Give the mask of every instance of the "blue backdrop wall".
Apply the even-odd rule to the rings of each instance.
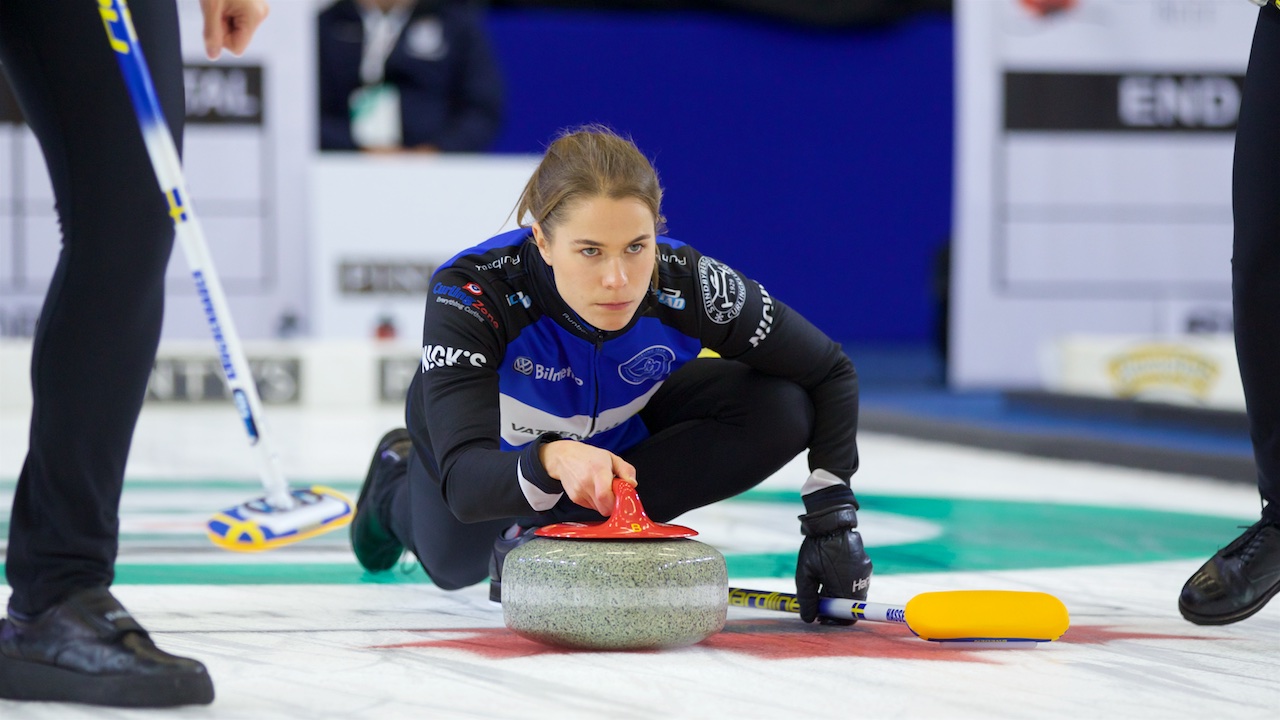
[[[495,151],[540,153],[559,128],[598,121],[630,135],[657,166],[665,188],[669,233],[764,283],[773,295],[799,310],[838,341],[849,343],[926,343],[932,338],[936,312],[931,284],[933,257],[950,232],[953,124],[953,45],[951,16],[923,13],[896,24],[867,28],[822,29],[782,24],[748,16],[685,12],[610,12],[494,9],[489,22],[507,84],[508,114]]]

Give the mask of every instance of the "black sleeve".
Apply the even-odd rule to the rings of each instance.
[[[858,386],[855,368],[841,347],[801,315],[773,297],[762,286],[707,256],[700,256],[691,277],[698,302],[699,332],[705,346],[728,358],[738,360],[762,372],[792,380],[807,390],[815,409],[815,424],[808,460],[810,472],[823,471],[833,476],[827,485],[813,475],[805,490],[806,507],[810,512],[839,503],[856,502],[847,482],[858,467],[856,436],[858,405]]]
[[[410,431],[417,445],[426,448],[436,464],[444,498],[456,517],[463,522],[477,522],[490,519],[525,516],[547,507],[534,508],[521,485],[521,478],[542,493],[555,496],[563,491],[558,481],[549,477],[538,459],[537,447],[554,437],[541,438],[518,451],[502,451],[500,444],[500,410],[498,369],[505,351],[504,328],[494,298],[500,294],[455,271],[444,271],[436,276],[425,308],[423,353],[418,375],[411,389]]]

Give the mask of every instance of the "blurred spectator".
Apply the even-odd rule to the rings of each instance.
[[[489,42],[481,8],[463,0],[338,0],[318,16],[321,127],[319,144],[322,150],[392,151],[402,149],[430,152],[476,152],[486,150],[497,134],[502,110],[501,76]]]

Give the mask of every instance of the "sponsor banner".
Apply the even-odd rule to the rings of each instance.
[[[217,357],[175,356],[159,356],[156,360],[147,388],[146,401],[158,403],[225,402],[231,399],[221,363]],[[302,384],[301,360],[296,357],[249,357],[249,365],[263,404],[299,404]]]
[[[264,105],[263,86],[263,67],[259,65],[233,65],[221,62],[216,64],[212,63],[184,64],[184,74],[186,101],[186,119],[189,124],[220,125],[242,125],[261,126],[263,122]]]
[[[369,260],[341,260],[337,268],[339,292],[341,296],[375,296],[425,298],[431,286],[431,277],[437,269],[436,263],[423,259],[373,259]]]
[[[954,246],[952,250],[949,380],[955,388],[1040,386],[1039,348],[1060,336],[1071,334],[1176,335],[1223,330],[1216,308],[1230,305],[1231,173],[1234,135],[1257,7],[1243,0],[1153,0],[1147,3],[1106,0],[957,0],[957,151]]]
[[[421,367],[421,358],[409,357],[383,357],[378,360],[378,398],[380,402],[391,404],[403,404],[406,400],[409,387],[414,377]]]
[[[187,125],[262,125],[264,109],[263,79],[264,67],[260,64],[239,64],[186,62],[184,66],[186,121]],[[0,73],[0,122],[16,124],[25,122],[23,115],[5,75]]]
[[[387,341],[289,341],[251,341],[245,349],[263,403],[321,411],[373,410],[399,407],[401,414],[410,382],[421,370],[422,347]],[[173,406],[194,403],[224,404],[229,409],[234,405],[226,390],[220,362],[212,342],[204,341],[162,342],[146,393],[149,403]],[[0,340],[0,411],[31,412],[29,377],[32,344],[30,340]],[[447,361],[449,351],[442,351],[442,357]]]
[[[1163,402],[1244,412],[1244,396],[1232,341],[1229,337],[1170,339],[1142,337],[1088,336],[1069,336],[1049,344],[1047,350],[1046,387],[1052,391],[1112,398]]]
[[[458,285],[446,295],[435,295],[432,273],[460,252],[516,225],[513,219],[503,223],[540,158],[536,156],[486,155],[445,155],[374,162],[353,153],[325,153],[313,161],[310,179],[312,240],[309,250],[314,321],[308,327],[317,339],[357,339],[392,336],[410,342],[421,342],[425,304],[440,301],[491,325],[495,304],[530,306],[527,298],[497,292],[484,299]],[[518,255],[499,257],[475,268],[482,272],[518,263]]]

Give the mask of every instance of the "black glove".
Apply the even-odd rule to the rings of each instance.
[[[857,522],[855,505],[842,504],[800,516],[802,534],[806,535],[799,552],[796,573],[796,584],[802,618],[806,623],[818,619],[818,596],[866,600],[872,569],[872,562],[865,552],[860,534],[855,530]],[[822,617],[821,623],[848,625],[856,621]]]

